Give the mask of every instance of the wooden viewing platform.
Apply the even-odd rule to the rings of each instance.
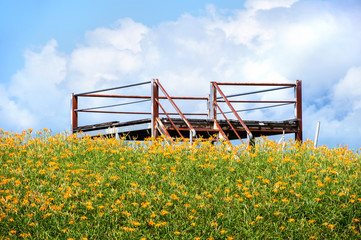
[[[98,136],[114,136],[117,138],[124,136],[128,139],[133,140],[143,140],[150,137],[156,137],[163,135],[169,138],[189,138],[191,142],[192,139],[200,137],[207,138],[214,136],[228,141],[237,139],[243,142],[242,138],[251,142],[257,137],[291,133],[295,134],[295,139],[302,142],[302,102],[301,81],[296,81],[296,84],[274,83],[233,83],[211,82],[211,94],[207,97],[171,97],[156,78],[152,81],[128,85],[120,87],[100,90],[72,95],[72,129],[73,133],[77,133],[81,132],[93,137]],[[249,111],[269,108],[272,107],[281,107],[293,103],[295,111],[295,118],[279,121],[247,120],[243,120],[239,113]],[[151,117],[131,120],[129,121],[116,121],[78,126],[78,116],[80,112],[97,113],[143,115],[148,115]],[[246,95],[257,94],[285,89],[293,87],[295,94],[295,100],[285,101],[279,101],[243,100],[235,99]],[[87,97],[127,99],[139,99],[136,101],[130,102],[98,107],[79,109],[78,106],[79,97]],[[116,95],[98,94],[101,92],[125,88],[135,87],[146,84],[151,84],[151,96],[129,95]],[[208,108],[206,113],[185,113],[181,111],[175,100],[202,101],[207,101]],[[138,104],[151,101],[151,112],[123,111],[105,111],[99,109],[132,104]],[[266,89],[250,92],[229,95],[225,96],[220,86],[228,86],[236,88],[238,86],[267,87]],[[265,104],[272,104],[268,105],[249,109],[237,110],[233,106],[238,103]],[[176,111],[170,112],[165,109],[164,100]],[[164,93],[160,96],[159,92]],[[184,116],[192,116],[189,118]]]

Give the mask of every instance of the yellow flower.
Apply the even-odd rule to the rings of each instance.
[[[331,229],[334,229],[335,227],[335,225],[329,224],[327,227]]]
[[[132,215],[131,213],[127,211],[123,211],[122,214],[127,216],[128,217]]]
[[[135,226],[140,226],[142,224],[140,222],[134,221],[131,223]]]
[[[145,208],[151,204],[150,202],[142,202],[141,204],[143,209],[144,208]]]
[[[291,218],[290,217],[289,222],[295,222],[295,219]]]
[[[264,218],[262,216],[258,216],[257,215],[256,220],[260,220]]]
[[[175,230],[174,235],[180,235],[182,233],[178,231],[176,231]]]
[[[52,215],[52,213],[47,213],[43,216],[43,220],[44,219]]]
[[[175,195],[176,194],[171,194],[171,198],[174,200],[178,200],[180,198]]]
[[[282,232],[285,228],[285,226],[282,226],[279,228]]]

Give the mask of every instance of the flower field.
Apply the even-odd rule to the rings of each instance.
[[[198,140],[191,146],[177,140],[170,145],[163,141],[128,142],[124,140],[77,138],[73,135],[52,135],[46,130],[30,135],[31,129],[20,134],[7,133],[0,130],[0,239],[283,239],[361,239],[361,158],[359,153],[343,147],[332,149],[321,147],[314,149],[310,141],[301,145],[292,141],[287,142],[283,150],[281,144],[265,139],[259,140],[253,150],[243,145],[231,146],[226,143],[214,145],[207,141]]]

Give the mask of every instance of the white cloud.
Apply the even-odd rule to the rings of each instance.
[[[321,135],[321,143],[337,144],[338,138],[345,126],[353,126],[344,139],[344,143],[349,141],[356,145],[360,127],[355,124],[360,114],[360,92],[354,86],[359,84],[360,78],[361,53],[359,25],[360,14],[347,14],[333,2],[315,1],[277,0],[273,1],[259,0],[250,0],[245,2],[245,9],[236,10],[226,16],[220,13],[213,7],[208,7],[206,15],[198,17],[185,14],[175,21],[162,23],[157,26],[149,28],[130,19],[121,19],[111,27],[102,27],[85,33],[85,43],[77,47],[68,55],[57,52],[57,44],[55,40],[50,41],[38,52],[29,50],[25,56],[25,66],[13,78],[9,87],[3,87],[8,94],[4,97],[3,102],[11,103],[14,115],[22,116],[35,126],[54,128],[58,130],[68,129],[69,115],[69,97],[71,92],[81,92],[158,78],[171,95],[191,95],[208,96],[210,81],[245,82],[293,82],[297,79],[303,79],[304,121],[305,137],[313,138],[315,122],[322,120],[322,127],[333,130]],[[255,111],[242,116],[249,118],[277,116],[291,118],[294,112],[273,109],[267,112]],[[262,95],[259,99],[293,98],[293,92]],[[184,105],[184,111],[199,110],[200,105]],[[104,117],[87,115],[89,122],[101,121]],[[140,86],[138,94],[150,94],[150,89]],[[94,105],[107,104],[106,100],[89,101]],[[248,89],[227,89],[228,94]],[[115,116],[108,120],[119,120],[121,116]],[[146,106],[144,110],[148,111],[150,106]],[[30,125],[23,122],[21,126]]]
[[[13,77],[11,84],[8,89],[8,101],[12,104],[12,108],[17,110],[12,113],[20,116],[17,119],[16,116],[13,123],[17,129],[17,126],[24,126],[41,127],[41,124],[48,125],[50,120],[64,119],[65,109],[67,109],[69,102],[65,100],[64,96],[68,92],[61,86],[66,76],[66,59],[56,51],[57,43],[55,40],[50,40],[41,50],[39,53],[32,51],[27,51],[25,55],[25,64],[24,68],[16,73]]]
[[[247,0],[245,3],[245,7],[252,10],[256,11],[257,10],[269,10],[275,8],[282,7],[286,8],[290,8],[292,5],[293,4],[299,0]]]
[[[112,29],[106,28],[98,28],[93,31],[86,32],[86,43],[91,46],[101,47],[108,48],[108,47],[117,49],[118,50],[129,50],[135,52],[140,52],[141,50],[140,41],[143,39],[144,35],[148,33],[149,29],[143,25],[135,22],[132,19],[126,18],[118,21]]]
[[[338,82],[334,87],[333,94],[333,100],[334,104],[338,106],[338,109],[343,108],[349,111],[353,111],[357,110],[361,111],[361,66],[357,67],[353,67],[349,69],[345,77]]]
[[[115,84],[120,85],[128,82],[125,76],[134,75],[144,65],[141,54],[141,42],[149,31],[149,29],[140,23],[136,23],[130,19],[123,19],[118,21],[113,28],[99,28],[86,33],[86,46],[81,46],[73,51],[69,59],[68,66],[69,78],[68,80],[69,88],[76,91],[92,90],[96,88],[102,88],[110,84]]]
[[[306,108],[305,114],[310,126],[316,126],[317,121],[321,121],[320,141],[333,146],[340,145],[349,145],[356,149],[360,147],[361,137],[361,129],[360,125],[361,113],[361,92],[359,86],[361,83],[361,66],[357,67],[351,67],[346,74],[337,84],[333,85],[332,90],[329,96],[329,102],[326,104],[318,108],[314,104]],[[309,136],[314,129],[307,129],[306,132]]]
[[[3,116],[1,120],[1,128],[5,130],[10,129],[14,129],[19,131],[33,127],[37,119],[30,113],[28,109],[21,108],[17,103],[10,99],[6,90],[4,86],[0,85],[0,115]]]

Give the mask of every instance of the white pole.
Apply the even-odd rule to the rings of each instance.
[[[315,139],[314,144],[314,148],[318,147],[317,146],[318,139],[320,126],[320,121],[318,121],[316,131]]]

